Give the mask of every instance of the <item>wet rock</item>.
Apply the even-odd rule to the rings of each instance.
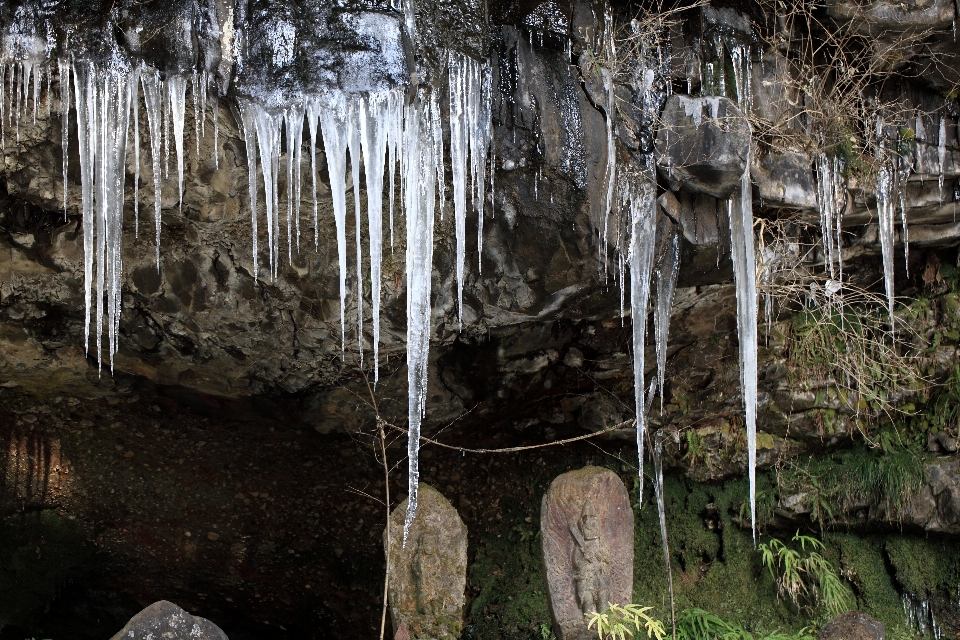
[[[586,640],[596,634],[587,629],[585,615],[606,609],[609,603],[624,604],[632,601],[633,575],[633,513],[626,488],[618,476],[606,468],[586,467],[560,475],[552,482],[543,498],[541,510],[541,534],[551,613],[559,640]]]
[[[676,95],[669,98],[664,109],[656,140],[658,168],[674,191],[683,189],[727,199],[738,187],[746,165],[750,147],[750,130],[747,120],[737,106],[727,98],[719,97],[693,98]]]
[[[460,636],[465,595],[467,560],[467,531],[455,508],[438,491],[421,482],[419,490],[418,507],[405,546],[403,540],[403,525],[408,502],[404,501],[392,512],[389,527],[389,542],[384,532],[384,545],[389,551],[390,590],[389,597],[395,633],[399,638],[403,629],[409,633],[409,637],[421,640],[454,640]]]
[[[856,611],[849,611],[839,616],[823,627],[818,636],[818,640],[885,640],[885,628],[883,623],[862,612]]]
[[[228,640],[223,631],[214,624],[204,618],[192,616],[181,608],[167,601],[158,601],[134,616],[124,628],[110,639],[113,640],[151,640],[155,638],[162,638],[172,640]]]

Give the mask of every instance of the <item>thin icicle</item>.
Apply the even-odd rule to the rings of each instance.
[[[947,130],[946,118],[941,115],[939,123],[938,152],[939,167],[938,186],[939,202],[942,207],[947,154],[946,146]]]
[[[309,107],[312,118],[319,118],[330,181],[330,187],[336,227],[340,282],[340,308],[342,353],[345,349],[345,328],[346,284],[347,267],[346,260],[346,187],[345,183],[347,140],[345,121],[346,107],[341,95],[326,109],[312,102]]]
[[[306,113],[310,135],[311,180],[312,190],[313,217],[314,239],[314,249],[318,250],[318,209],[316,179],[316,147],[318,128],[318,116],[312,103],[308,103],[306,109]]]
[[[198,77],[197,73],[195,71],[191,76],[191,99],[193,110],[195,129],[195,141],[196,157],[200,158],[200,120],[198,98],[199,94]]]
[[[614,205],[614,196],[617,177],[615,137],[614,138],[616,97],[612,74],[606,69],[601,67],[600,71],[604,90],[604,102],[603,107],[605,116],[607,156],[606,161],[606,196],[602,229],[601,248],[601,259],[603,263],[603,272],[606,279],[607,272],[608,242],[608,230],[609,218]],[[605,53],[608,60],[615,60],[615,50],[612,11],[607,3],[604,12],[604,26],[603,33]]]
[[[456,266],[458,313],[458,323],[462,328],[463,285],[465,254],[466,218],[466,180],[468,160],[468,130],[469,124],[467,112],[467,59],[460,54],[451,53],[449,59],[449,105],[450,151],[455,221],[456,249]]]
[[[733,199],[728,200],[728,211],[731,235],[731,257],[733,262],[737,299],[737,320],[739,339],[741,387],[744,406],[748,448],[748,467],[752,530],[755,541],[756,535],[756,516],[755,501],[757,374],[757,303],[755,241],[753,231],[752,192],[750,180],[750,161],[749,153],[745,170],[741,180],[741,188],[738,202]]]
[[[638,495],[642,505],[644,448],[646,425],[646,411],[644,395],[644,352],[647,310],[649,300],[651,273],[653,268],[656,231],[656,186],[646,177],[641,175],[625,174],[620,177],[620,197],[622,205],[629,209],[629,246],[627,260],[630,272],[630,303],[632,322],[633,363],[639,479],[640,485]]]
[[[253,109],[240,101],[241,127],[245,142],[248,165],[248,189],[251,213],[253,276],[256,284],[258,277],[258,231],[257,198],[257,179],[256,156],[257,142],[256,127],[253,117]]]
[[[174,141],[176,148],[177,157],[180,212],[183,208],[183,185],[184,163],[184,130],[186,91],[186,77],[173,75],[167,78],[165,84],[168,90],[169,110],[172,118],[174,131]]]
[[[219,171],[219,106],[218,97],[215,93],[212,98],[212,102],[211,109],[214,121],[214,151],[215,169]]]
[[[151,69],[141,71],[141,83],[144,95],[144,102],[148,119],[151,149],[151,160],[154,188],[155,237],[156,249],[156,262],[158,274],[160,270],[160,239],[162,210],[161,183],[161,143],[163,112],[162,106],[163,102],[162,87],[158,71]]]
[[[287,109],[284,114],[284,126],[286,134],[287,162],[287,225],[288,261],[292,263],[291,218],[293,219],[296,232],[296,245],[299,252],[300,236],[300,226],[299,222],[300,212],[301,179],[300,170],[301,163],[302,131],[305,112],[303,104],[295,104]]]
[[[665,382],[665,372],[671,313],[679,269],[680,253],[680,235],[676,225],[670,224],[667,231],[669,235],[666,250],[656,270],[657,293],[654,317],[654,326],[658,372],[658,388],[660,393],[661,415],[663,410]]]
[[[389,95],[385,93],[375,93],[361,103],[360,116],[361,135],[366,182],[370,257],[371,296],[372,304],[374,385],[378,382],[379,375],[378,367],[380,332],[381,262],[382,258],[383,196],[384,161],[387,151],[389,128],[401,124],[390,122]]]
[[[141,68],[137,67],[134,72],[134,76],[131,80],[131,84],[132,98],[131,107],[133,118],[134,144],[133,144],[135,156],[134,161],[135,174],[134,187],[134,193],[135,239],[138,238],[139,226],[139,194],[140,172],[140,147],[139,124],[139,89]]]
[[[346,133],[351,165],[351,174],[353,186],[356,238],[356,275],[357,287],[356,291],[358,340],[359,357],[361,368],[363,363],[363,283],[361,223],[360,176],[360,167],[361,149],[359,115],[357,102],[352,100],[348,102],[347,111]]]
[[[282,115],[272,113],[257,103],[246,103],[245,108],[251,113],[250,117],[256,130],[257,143],[264,186],[264,198],[269,250],[269,260],[271,279],[276,281],[279,265],[279,204],[278,183],[280,144],[280,134],[282,126]]]
[[[434,101],[418,99],[406,108],[403,152],[404,192],[406,220],[407,336],[408,392],[408,504],[404,525],[404,545],[416,514],[419,477],[419,448],[421,420],[425,411],[431,315],[430,299],[431,295],[435,195],[437,175],[436,166],[443,159],[436,157],[432,125]]]
[[[69,153],[69,122],[70,100],[70,64],[65,60],[58,60],[60,96],[61,137],[63,184],[63,197],[64,217],[66,220],[68,201],[68,175]],[[0,123],[3,118],[3,85],[2,76],[0,76]]]

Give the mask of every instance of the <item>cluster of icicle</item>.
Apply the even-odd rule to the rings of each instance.
[[[33,119],[35,123],[44,78],[47,92],[46,111],[49,118],[52,96],[50,89],[55,67],[58,78],[62,144],[65,151],[69,142],[69,117],[71,106],[76,109],[81,180],[83,244],[84,248],[85,344],[89,353],[91,324],[94,328],[98,366],[102,366],[103,336],[107,338],[107,357],[112,371],[118,344],[117,336],[121,308],[122,254],[122,222],[127,154],[131,146],[134,154],[135,179],[134,210],[139,225],[140,136],[139,131],[139,99],[141,87],[148,120],[153,177],[158,270],[161,215],[160,180],[168,173],[170,147],[175,145],[181,195],[183,180],[183,141],[187,86],[192,85],[198,148],[200,135],[204,132],[210,79],[206,73],[162,79],[157,71],[141,65],[132,66],[119,56],[100,65],[85,61],[61,60],[56,63],[19,62],[0,66],[0,140],[5,148],[8,129],[14,128],[18,143],[20,118],[25,117],[32,82]],[[67,179],[69,154],[63,152],[63,202],[66,210],[68,196]]]
[[[281,258],[280,198],[278,183],[282,151],[285,147],[287,260],[299,249],[302,151],[306,121],[309,140],[314,246],[318,244],[316,147],[321,135],[330,179],[339,257],[342,345],[346,344],[347,234],[347,163],[349,158],[356,223],[357,284],[356,289],[358,349],[363,362],[363,298],[360,177],[361,161],[366,185],[369,259],[371,286],[374,377],[378,379],[384,180],[388,180],[389,222],[392,246],[396,185],[406,219],[407,335],[409,398],[409,505],[405,523],[405,537],[417,508],[419,432],[426,400],[434,220],[438,191],[441,213],[444,205],[443,133],[437,91],[419,91],[414,96],[401,88],[365,95],[313,94],[277,112],[252,101],[240,101],[241,124],[247,147],[255,279],[259,275],[257,158],[262,171],[270,278],[276,279]],[[105,64],[68,60],[57,62],[63,149],[68,149],[71,105],[76,109],[80,164],[85,287],[85,337],[88,353],[93,325],[98,363],[102,361],[104,334],[111,372],[118,346],[122,272],[122,222],[128,150],[132,147],[135,167],[134,210],[139,224],[140,138],[139,121],[141,89],[148,122],[158,268],[161,221],[161,180],[168,175],[171,149],[175,150],[181,208],[183,191],[185,125],[188,88],[192,97],[198,154],[209,100],[217,101],[207,74],[161,76],[156,70],[116,58]],[[490,137],[490,67],[459,54],[449,55],[450,149],[456,229],[458,306],[461,316],[468,195],[482,227]],[[10,127],[19,134],[19,120],[26,115],[32,81],[35,120],[42,78],[47,78],[49,112],[52,65],[20,63],[0,67],[0,143]],[[67,207],[68,153],[63,154],[63,201]],[[214,138],[218,137],[217,119],[214,115]]]

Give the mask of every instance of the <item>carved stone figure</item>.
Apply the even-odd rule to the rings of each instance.
[[[612,603],[625,604],[632,602],[633,572],[633,514],[627,490],[618,476],[607,468],[587,467],[558,476],[544,495],[541,512],[541,535],[550,606],[554,622],[554,630],[560,640],[585,640],[596,635],[587,629],[587,621],[590,614],[604,610]]]
[[[593,505],[589,501],[584,504],[582,514],[575,526],[571,525],[570,529],[576,544],[573,558],[574,578],[578,603],[581,611],[586,615],[604,610],[609,604],[609,589],[608,560],[600,536],[599,522]]]
[[[457,640],[462,627],[462,611],[465,600],[467,557],[467,529],[456,511],[442,495],[430,486],[421,483],[416,517],[411,527],[406,544],[403,544],[403,525],[407,502],[401,503],[391,515],[389,526],[389,545],[386,530],[384,536],[384,545],[388,550],[389,574],[389,599],[396,638],[405,632],[410,640]]]

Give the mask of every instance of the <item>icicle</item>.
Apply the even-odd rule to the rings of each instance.
[[[462,308],[465,253],[466,217],[466,179],[468,160],[468,130],[469,126],[467,110],[467,60],[460,54],[451,53],[449,60],[449,102],[450,150],[456,237],[456,265],[458,316],[458,323],[462,328]]]
[[[485,195],[485,182],[486,162],[491,145],[492,136],[491,115],[491,95],[492,71],[488,63],[481,64],[467,57],[466,76],[467,88],[466,97],[468,124],[466,128],[470,151],[471,183],[474,188],[472,195],[474,208],[478,217],[478,263],[482,263],[482,241]],[[491,195],[493,187],[493,169],[491,164]]]
[[[131,107],[133,118],[134,144],[133,144],[135,156],[134,160],[135,176],[134,192],[135,238],[138,238],[139,224],[139,193],[140,171],[140,147],[139,124],[139,89],[141,68],[137,67],[134,71],[130,84],[132,92],[131,100]]]
[[[295,104],[287,109],[284,113],[287,155],[287,225],[288,261],[292,263],[291,218],[293,219],[296,232],[296,244],[299,252],[300,236],[300,226],[299,219],[300,215],[301,173],[300,169],[301,165],[302,131],[305,111],[303,104]]]
[[[209,75],[208,71],[203,71],[200,86],[200,106],[201,110],[200,121],[200,136],[198,136],[198,148],[197,150],[199,158],[199,137],[201,136],[205,137],[205,126],[208,97]]]
[[[628,260],[630,275],[630,305],[633,324],[632,334],[633,342],[633,363],[638,457],[640,486],[638,495],[642,504],[643,481],[644,442],[646,427],[646,412],[644,396],[644,349],[651,274],[653,266],[656,231],[656,189],[654,184],[644,176],[626,174],[620,177],[620,196],[622,204],[630,210]]]
[[[747,433],[749,486],[752,530],[756,540],[756,521],[755,498],[757,375],[757,304],[755,242],[753,232],[752,193],[750,179],[750,151],[748,156],[744,173],[741,179],[741,189],[738,208],[732,198],[728,203],[731,238],[731,256],[733,263],[737,296],[737,320],[739,339],[741,384]]]
[[[144,70],[141,74],[141,83],[144,95],[144,102],[148,119],[151,149],[151,160],[154,188],[155,237],[156,247],[156,261],[158,274],[160,270],[160,242],[162,201],[161,192],[161,141],[163,113],[162,104],[163,104],[162,87],[158,72],[154,70]]]
[[[604,102],[605,122],[607,138],[606,197],[602,230],[602,252],[603,270],[605,277],[607,272],[608,237],[608,227],[609,217],[613,207],[615,186],[617,177],[615,140],[614,136],[616,100],[612,73],[605,69],[601,69],[601,73],[604,90]],[[609,5],[605,5],[604,22],[604,32],[605,52],[609,60],[615,60],[615,50],[613,30],[612,15]]]
[[[939,169],[938,186],[939,203],[942,207],[946,164],[947,155],[946,151],[947,126],[945,117],[941,115],[939,125],[938,150]]]
[[[215,169],[219,171],[219,106],[218,97],[215,93],[212,98],[212,102],[211,109],[214,121],[214,151]]]
[[[0,150],[5,151],[5,141],[6,119],[9,111],[6,106],[6,89],[7,65],[0,63]],[[66,150],[68,146],[64,145],[62,149]]]
[[[842,171],[837,158],[830,158],[822,152],[816,159],[817,190],[816,195],[821,218],[821,229],[824,257],[831,279],[836,278],[835,264],[841,265],[840,253],[841,247],[840,235],[842,211],[845,202],[842,178]]]
[[[885,165],[879,170],[876,181],[876,188],[877,210],[886,296],[892,331],[894,330],[894,270],[893,261],[894,239],[894,213],[895,205],[893,189],[893,178],[889,168]]]
[[[102,341],[104,314],[107,320],[108,354],[111,371],[118,344],[117,340],[121,305],[122,254],[121,246],[126,147],[132,96],[132,82],[137,76],[122,66],[102,68],[86,63],[74,70],[81,162],[86,317],[85,336],[88,351],[92,288],[95,275],[96,291],[96,336],[98,367],[102,362]]]
[[[435,195],[437,170],[435,166],[443,160],[436,156],[432,126],[434,101],[416,100],[406,108],[403,154],[404,194],[406,217],[407,337],[408,391],[408,490],[409,496],[404,525],[404,545],[416,512],[418,491],[420,423],[425,411],[431,313],[430,300],[431,292]]]
[[[250,118],[256,128],[257,146],[259,150],[261,171],[263,178],[265,211],[268,234],[270,272],[272,280],[276,280],[279,264],[279,205],[278,182],[280,147],[280,135],[282,124],[282,115],[272,113],[259,104],[247,102],[240,108],[251,112]]]
[[[345,122],[345,114],[347,107],[342,96],[337,96],[330,108],[322,108],[315,103],[310,103],[311,118],[319,117],[330,182],[330,187],[336,227],[340,280],[340,304],[342,351],[345,350],[345,333],[346,281],[347,266],[346,261],[346,234],[345,230],[346,220],[345,182],[347,141]]]
[[[662,415],[665,383],[665,371],[671,313],[679,269],[680,249],[680,234],[675,224],[669,224],[669,238],[665,252],[656,271],[657,290],[656,305],[654,316],[654,322],[658,375],[658,386],[660,393]]]
[[[186,81],[184,77],[174,75],[168,78],[165,83],[168,90],[168,98],[170,106],[169,111],[172,117],[174,132],[174,141],[176,148],[178,168],[178,179],[180,210],[182,213],[183,205],[183,177],[184,169],[183,148],[186,92]]]
[[[197,73],[195,71],[191,76],[191,101],[193,106],[193,110],[195,129],[195,141],[196,157],[200,158],[200,122],[198,98],[199,94],[198,79]]]
[[[671,603],[671,608],[673,601],[673,584],[672,567],[670,561],[668,538],[666,525],[663,471],[663,441],[666,437],[662,430],[658,430],[654,438],[654,450],[653,454],[654,470],[654,485],[660,529],[663,555],[668,576],[668,584]]]
[[[244,137],[248,164],[248,189],[251,213],[253,276],[256,284],[258,278],[258,243],[257,186],[256,152],[257,144],[256,126],[253,117],[253,109],[241,102],[240,107],[242,132]],[[155,168],[155,176],[157,171]]]
[[[310,134],[311,179],[312,189],[313,216],[314,238],[314,249],[318,250],[318,209],[316,179],[316,148],[318,121],[318,116],[315,107],[312,102],[307,104],[306,112]]]
[[[347,115],[346,130],[348,147],[351,163],[351,170],[355,208],[356,248],[356,271],[357,287],[356,291],[357,307],[358,346],[361,368],[363,363],[363,282],[361,224],[360,175],[361,146],[358,107],[356,101],[350,101],[347,108]]]
[[[445,182],[444,177],[443,154],[442,123],[438,99],[438,92],[433,91],[430,98],[431,102],[430,110],[431,116],[432,137],[434,145],[434,156],[439,159],[435,167],[437,174],[437,182],[439,194],[439,211],[442,220],[444,214],[445,204]]]
[[[384,164],[388,143],[388,131],[391,127],[401,125],[390,121],[389,94],[377,92],[361,103],[360,123],[366,183],[370,256],[371,295],[373,316],[374,384],[378,382],[378,359],[379,355],[381,282],[383,190]]]
[[[70,64],[64,60],[58,60],[59,71],[61,134],[63,182],[63,196],[64,216],[66,220],[68,201],[68,174],[69,152],[69,121],[70,99]],[[0,124],[3,119],[3,79],[0,75]]]

